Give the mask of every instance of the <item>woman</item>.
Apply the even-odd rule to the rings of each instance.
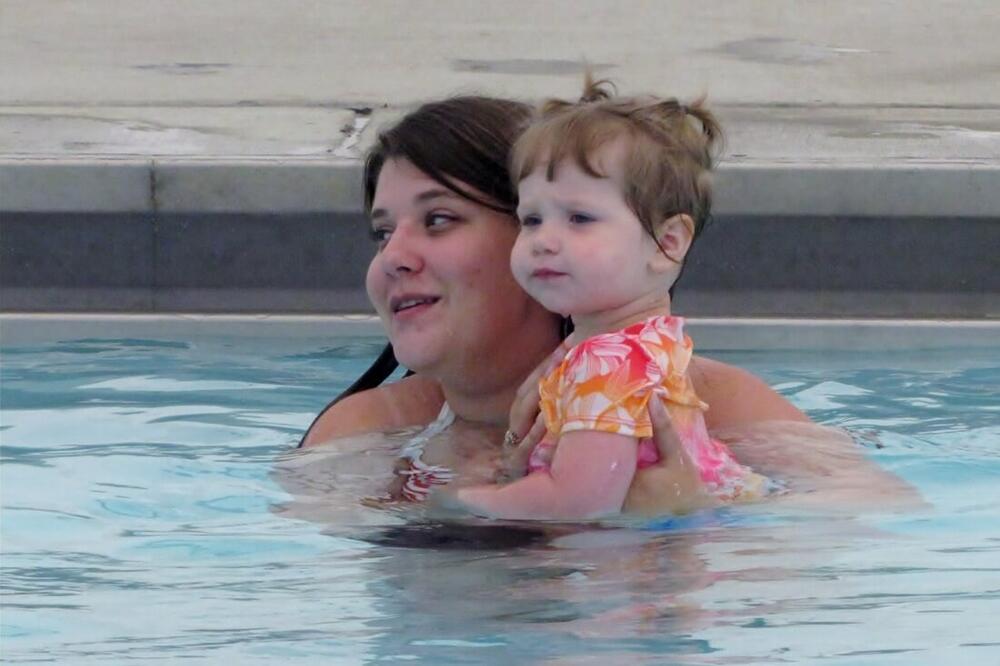
[[[501,435],[509,425],[507,443],[522,440],[516,461],[538,437],[536,381],[561,339],[562,321],[529,298],[514,280],[509,267],[510,251],[518,232],[515,195],[507,170],[507,155],[531,108],[515,101],[481,97],[460,97],[424,105],[381,134],[367,157],[364,173],[365,203],[377,249],[365,280],[369,296],[385,326],[391,345],[367,375],[321,412],[302,439],[302,446],[311,447],[350,435],[433,423],[447,412],[455,418],[437,429],[417,458],[426,469],[449,472],[427,483],[447,482],[455,475],[463,484],[493,480],[501,463]],[[809,418],[751,373],[697,355],[689,367],[695,390],[710,407],[705,416],[708,429],[721,430],[763,421],[809,422]],[[636,475],[625,509],[644,511],[660,508],[671,484],[685,483],[686,462],[678,459],[671,430],[664,414],[652,414],[665,463]],[[396,366],[395,358],[417,374],[384,386],[374,387]],[[753,452],[736,448],[736,455],[753,466]],[[857,453],[856,465],[870,468]]]

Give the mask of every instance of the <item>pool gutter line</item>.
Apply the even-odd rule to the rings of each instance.
[[[183,313],[156,314],[78,313],[0,313],[0,344],[7,346],[38,344],[73,339],[96,338],[192,339],[225,337],[239,339],[279,339],[283,341],[300,341],[342,337],[378,337],[384,334],[377,316],[362,313],[345,315],[205,314]],[[689,330],[701,350],[901,350],[1000,347],[1000,320],[942,319],[832,319],[749,317],[745,318],[689,317]]]

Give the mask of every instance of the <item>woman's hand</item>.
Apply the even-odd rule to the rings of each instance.
[[[527,434],[519,440],[514,439],[512,431],[508,431],[501,454],[499,465],[494,481],[501,484],[516,480],[526,475],[529,461],[536,448],[543,440],[547,431],[545,425],[543,416],[539,413]],[[553,445],[542,450],[550,462],[555,449]]]
[[[532,452],[544,437],[546,432],[543,417],[540,412],[538,387],[540,380],[562,361],[568,350],[564,342],[558,346],[522,383],[517,391],[509,413],[509,427],[504,443],[501,460],[496,479],[500,483],[515,480],[526,474],[527,464]]]
[[[623,507],[623,513],[654,516],[675,513],[685,513],[699,509],[717,506],[720,502],[706,491],[696,463],[691,459],[673,425],[667,409],[659,399],[651,399],[648,408],[653,430],[653,439],[657,446],[660,459],[656,465],[638,470],[630,488]]]
[[[509,430],[516,435],[519,441],[523,440],[534,425],[539,414],[539,393],[538,388],[541,378],[551,372],[563,359],[567,352],[567,348],[563,342],[545,359],[534,370],[522,383],[516,393],[509,414]]]

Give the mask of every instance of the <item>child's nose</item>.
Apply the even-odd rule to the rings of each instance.
[[[544,223],[539,225],[536,231],[532,236],[533,242],[532,248],[535,254],[549,254],[558,252],[561,246],[559,235],[554,225],[551,222],[547,224]]]

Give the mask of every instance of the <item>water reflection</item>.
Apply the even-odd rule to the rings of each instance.
[[[718,647],[702,636],[717,627],[759,628],[759,617],[816,608],[817,598],[802,593],[809,584],[837,585],[829,563],[841,553],[890,536],[856,521],[856,507],[877,497],[912,499],[912,489],[865,461],[864,450],[842,431],[819,427],[767,423],[752,430],[722,432],[740,456],[766,471],[783,470],[791,492],[774,502],[649,522],[624,519],[588,525],[495,522],[474,519],[450,521],[435,520],[414,504],[381,511],[361,505],[358,498],[380,495],[390,480],[394,453],[410,432],[350,438],[330,447],[289,454],[276,467],[276,478],[294,498],[277,509],[282,515],[321,523],[327,535],[377,547],[365,552],[363,584],[378,617],[367,624],[378,637],[367,645],[375,659],[424,659],[434,662],[468,658],[476,661],[578,663],[597,655],[614,662],[635,661],[657,655],[709,664]],[[841,505],[841,515],[826,510]],[[812,511],[823,508],[822,520]]]

